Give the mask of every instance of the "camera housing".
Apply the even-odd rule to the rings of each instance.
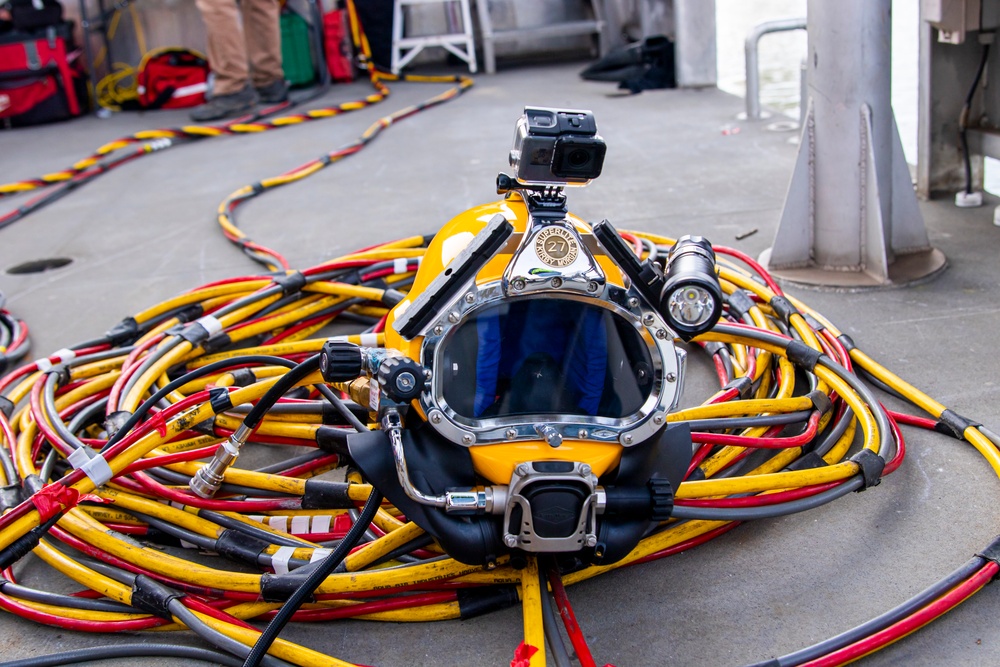
[[[515,170],[514,178],[521,184],[543,186],[586,185],[601,174],[606,150],[605,142],[597,132],[596,120],[590,111],[580,110],[566,110],[538,107],[526,107],[516,124],[513,144],[509,157],[510,166]]]

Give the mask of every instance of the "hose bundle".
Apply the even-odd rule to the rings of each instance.
[[[314,360],[332,327],[355,344],[378,345],[390,303],[408,288],[429,239],[418,235],[367,249],[305,270],[240,277],[204,285],[122,320],[105,334],[21,366],[0,379],[2,442],[0,457],[5,514],[0,519],[0,607],[53,627],[94,632],[190,629],[220,650],[244,659],[261,634],[249,621],[270,619],[350,531],[372,489],[348,464],[346,435],[368,427],[368,412],[323,383]],[[724,321],[695,341],[714,363],[720,389],[697,406],[670,414],[668,420],[689,422],[697,448],[684,482],[677,490],[673,517],[644,538],[624,560],[609,566],[580,566],[564,560],[529,560],[522,570],[503,559],[489,571],[452,561],[421,529],[384,502],[373,513],[369,531],[290,619],[307,622],[354,618],[388,621],[464,618],[521,602],[526,636],[517,654],[530,665],[544,664],[546,636],[557,665],[567,654],[554,619],[561,616],[580,664],[594,664],[563,588],[618,567],[657,560],[696,546],[746,521],[801,512],[875,484],[900,466],[906,451],[899,424],[942,430],[973,445],[1000,472],[996,435],[940,405],[875,362],[819,313],[783,293],[760,267],[737,251],[716,247],[726,302]],[[894,641],[964,600],[997,573],[990,549],[907,604],[849,633],[767,664],[839,665]],[[247,447],[212,500],[189,493],[187,482],[222,442],[244,425],[253,430]],[[19,586],[15,563],[30,552],[83,587],[75,596]],[[278,638],[262,664],[350,664]],[[899,395],[931,417],[910,416],[882,409],[873,387]],[[673,240],[635,231],[629,237],[642,255],[665,252]]]

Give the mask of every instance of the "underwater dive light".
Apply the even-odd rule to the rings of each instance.
[[[677,240],[668,255],[665,274],[665,283],[660,293],[660,312],[667,318],[669,326],[685,341],[711,329],[719,319],[722,306],[722,293],[715,271],[715,255],[710,243],[701,236],[686,235]]]

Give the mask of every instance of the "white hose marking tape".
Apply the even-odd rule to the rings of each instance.
[[[280,575],[287,574],[289,571],[288,564],[295,551],[295,547],[287,546],[280,546],[271,557],[271,564],[275,574]]]
[[[52,368],[53,364],[48,358],[42,358],[35,361],[38,371],[45,372]]]
[[[74,450],[67,458],[67,460],[74,469],[78,469],[88,462],[91,458],[86,449],[82,447]]]
[[[293,516],[291,520],[291,533],[297,535],[305,534],[309,533],[310,521],[310,516],[297,515],[299,516]]]
[[[378,347],[378,335],[373,333],[367,334],[360,334],[360,342],[361,346],[366,347]]]
[[[267,517],[263,515],[248,515],[248,519],[264,524],[266,521]]]
[[[211,336],[222,331],[223,327],[220,321],[213,316],[209,315],[208,316],[204,316],[196,320],[196,323],[200,324],[208,333]]]
[[[324,548],[316,548],[313,552],[310,558],[310,562],[315,562],[324,558],[325,558],[332,553],[332,549]]]
[[[332,516],[330,515],[318,515],[313,517],[312,522],[312,533],[329,533],[330,531]]]
[[[106,460],[103,456],[98,455],[91,459],[80,467],[83,471],[90,479],[96,488],[100,487],[114,477],[114,473]]]
[[[74,360],[76,357],[76,352],[67,348],[63,348],[49,356],[54,357],[57,359],[56,363],[65,363]]]
[[[406,258],[396,258],[393,263],[394,273],[399,274],[407,273],[408,271],[407,266],[408,262]]]
[[[268,520],[268,524],[272,529],[287,533],[288,516],[271,516]]]

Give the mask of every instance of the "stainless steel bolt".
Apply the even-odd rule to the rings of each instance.
[[[473,435],[468,433],[463,435],[461,439],[463,444],[470,445],[474,443],[475,439]]]
[[[523,278],[515,278],[511,283],[514,290],[519,291],[523,290],[525,287],[525,282]]]
[[[579,439],[586,439],[588,436],[588,432],[584,429],[579,429],[577,435]]]
[[[635,297],[630,297],[628,300],[628,304],[630,308],[637,308],[639,305],[639,299]]]
[[[506,430],[505,435],[506,439],[513,439],[517,437],[517,432],[515,429],[511,428]]]
[[[437,424],[441,423],[442,419],[442,414],[437,411],[431,411],[429,415],[430,420],[432,424]]]
[[[657,329],[655,333],[656,338],[660,339],[662,340],[667,338],[668,336],[667,331],[664,329]]]
[[[465,299],[466,303],[470,304],[474,303],[476,298],[474,293],[470,292],[465,295]]]
[[[661,413],[656,413],[653,418],[653,422],[658,425],[662,425],[664,423],[665,419],[663,414]]]
[[[597,543],[597,539],[596,535],[586,535],[585,543],[587,547],[594,547]],[[597,554],[598,556],[601,554]]]
[[[448,314],[448,321],[453,324],[457,323],[461,317],[458,312],[453,311]]]
[[[643,325],[650,326],[655,322],[654,316],[650,313],[645,313],[642,318]]]
[[[504,542],[507,547],[512,548],[517,546],[517,537],[511,534],[504,535]]]
[[[439,325],[436,325],[433,329],[434,334],[436,335],[440,335],[442,334],[444,330],[443,326]]]
[[[588,284],[588,291],[592,293],[596,293],[599,289],[600,285],[595,281],[590,281]]]
[[[552,277],[551,284],[552,288],[558,289],[562,286],[563,282],[562,278],[558,277],[554,277],[553,279]]]
[[[666,381],[670,383],[674,383],[677,379],[677,375],[676,374],[672,372],[668,372],[665,376]]]
[[[587,476],[591,474],[592,470],[591,466],[587,464],[581,464],[580,468],[580,472],[582,476]]]
[[[633,440],[633,436],[630,434],[626,434],[623,436],[623,440],[624,444],[632,444]]]
[[[529,468],[527,464],[521,462],[515,469],[515,473],[520,476],[525,476],[529,474]]]

